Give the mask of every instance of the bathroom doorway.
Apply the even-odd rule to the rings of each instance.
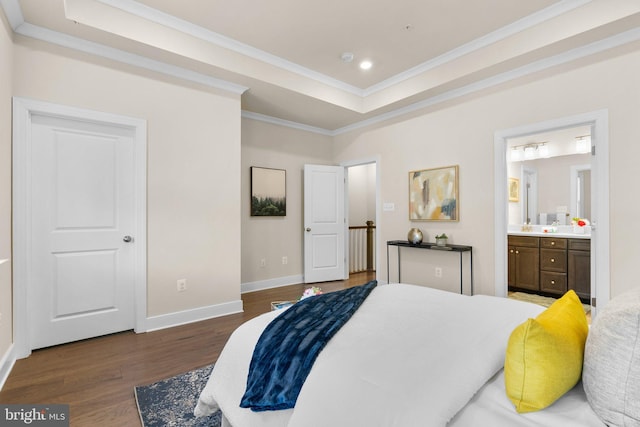
[[[591,292],[592,314],[596,314],[598,306],[602,306],[608,302],[610,293],[609,252],[609,212],[608,189],[609,178],[608,157],[608,113],[605,109],[599,111],[497,131],[494,136],[495,153],[495,253],[504,255],[495,257],[495,277],[496,283],[495,292],[496,296],[507,296],[507,236],[509,220],[508,175],[508,160],[511,153],[507,142],[511,139],[547,132],[558,131],[573,127],[588,126],[590,130],[592,151],[591,162],[591,177],[590,202],[593,229],[591,243]]]

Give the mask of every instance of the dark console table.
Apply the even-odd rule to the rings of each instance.
[[[389,260],[389,246],[397,246],[398,266],[398,282],[401,282],[401,248],[408,248],[434,250],[444,252],[458,253],[460,258],[460,293],[463,294],[463,253],[468,251],[469,255],[470,281],[470,294],[473,295],[473,269],[472,246],[456,245],[437,246],[435,243],[424,242],[419,244],[412,244],[405,240],[394,240],[390,241],[387,241],[387,283],[390,283]]]

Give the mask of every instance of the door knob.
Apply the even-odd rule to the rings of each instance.
[[[306,230],[308,232],[312,231],[311,230],[311,228],[307,227]]]
[[[123,237],[123,241],[127,243],[132,242],[133,240],[133,238],[131,236],[127,235]]]

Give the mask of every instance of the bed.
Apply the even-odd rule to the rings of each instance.
[[[243,324],[233,333],[218,359],[194,411],[197,416],[204,416],[220,408],[223,414],[223,426],[243,427],[374,426],[443,426],[462,427],[483,425],[600,427],[606,425],[588,402],[584,387],[581,381],[546,409],[523,414],[517,413],[505,392],[504,367],[507,344],[514,329],[527,320],[539,316],[546,309],[529,303],[482,295],[466,296],[408,284],[378,285],[348,321],[326,345],[315,361],[292,409],[258,412],[238,406],[247,386],[247,377],[254,349],[263,331],[280,312],[266,313]]]

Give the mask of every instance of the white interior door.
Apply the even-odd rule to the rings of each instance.
[[[30,347],[34,349],[134,328],[135,320],[135,254],[134,149],[132,130],[118,126],[44,115],[31,117],[31,217],[28,224],[32,240],[30,258],[31,268],[28,292],[28,307],[30,331]]]
[[[345,241],[344,168],[339,166],[305,165],[304,172],[304,282],[309,283],[344,279],[345,275]]]

